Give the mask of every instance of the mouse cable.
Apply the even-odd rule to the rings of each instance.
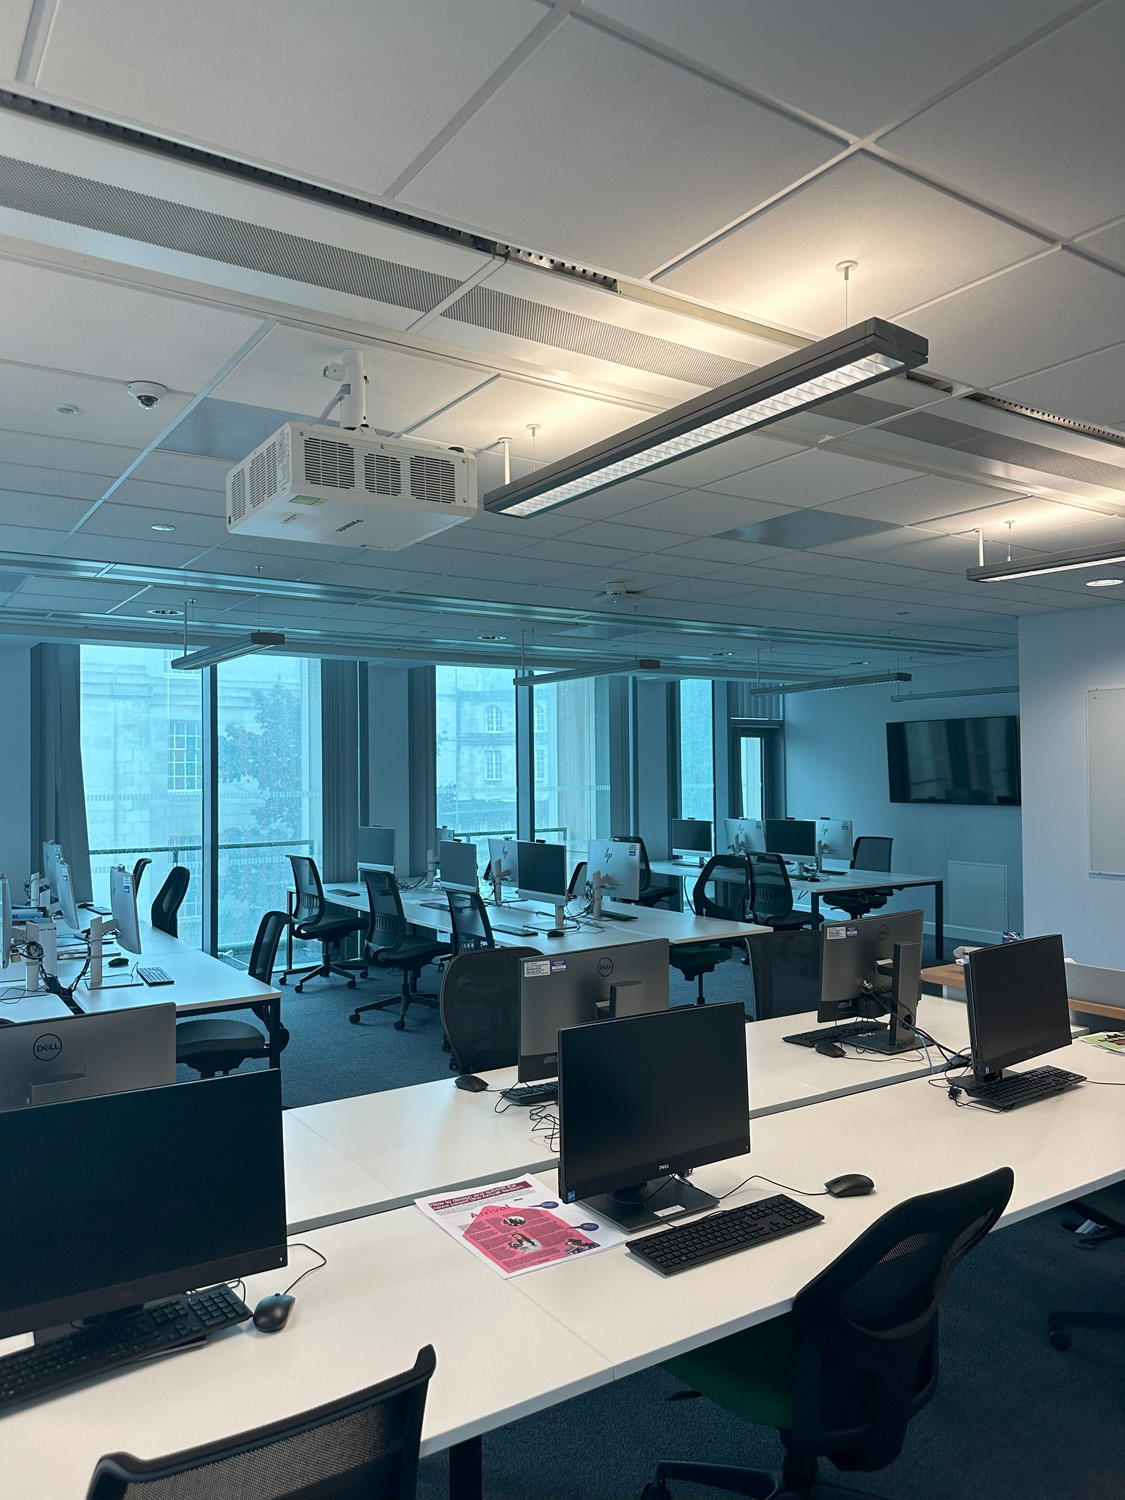
[[[830,1196],[826,1189],[811,1191],[800,1190],[792,1186],[781,1183],[760,1174],[752,1174],[727,1192],[718,1196],[717,1201],[721,1202],[726,1198],[738,1191],[748,1183],[754,1180],[759,1180],[789,1192],[793,1192],[803,1197],[814,1196]]]
[[[319,1263],[308,1268],[286,1287],[281,1295],[286,1295],[306,1276],[322,1268],[328,1263],[328,1258],[321,1252],[314,1247],[304,1242],[290,1242],[286,1248],[304,1248],[319,1257]]]

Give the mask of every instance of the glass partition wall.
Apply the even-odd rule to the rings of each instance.
[[[570,865],[585,858],[588,840],[610,836],[610,753],[609,678],[595,677],[535,687],[533,696],[534,802],[535,838],[566,844]]]

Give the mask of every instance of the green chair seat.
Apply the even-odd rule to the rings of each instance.
[[[792,1317],[786,1314],[667,1361],[663,1366],[694,1389],[745,1421],[786,1431],[792,1426],[793,1348]]]

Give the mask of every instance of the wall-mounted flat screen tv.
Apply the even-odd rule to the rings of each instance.
[[[950,719],[890,722],[886,724],[890,798],[891,802],[999,805],[1017,805],[1021,802],[1018,719],[1015,715]]]

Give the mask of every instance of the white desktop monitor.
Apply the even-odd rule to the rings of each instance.
[[[135,890],[132,873],[122,865],[110,868],[110,905],[118,944],[121,948],[138,955],[142,952]]]
[[[680,818],[671,820],[671,844],[673,857],[698,857],[703,862],[712,852],[712,824],[706,820]]]
[[[12,911],[9,880],[5,874],[0,874],[0,951],[0,969],[9,967],[12,940]]]
[[[378,870],[393,874],[395,870],[395,829],[379,826],[359,826],[357,830],[357,865],[360,870],[367,869]]]
[[[853,825],[851,820],[820,818],[817,822],[817,839],[821,856],[825,858],[850,862],[853,850]]]
[[[592,840],[588,843],[586,880],[591,883],[599,876],[602,895],[614,900],[639,901],[641,870],[639,843],[623,840]]]
[[[60,1017],[44,1022],[25,1022],[0,1029],[0,1111],[144,1088],[164,1086],[176,1083],[176,1007],[172,1002],[86,1015]]]
[[[477,859],[478,855],[476,843],[443,840],[439,845],[439,859],[438,882],[443,889],[472,893],[478,892],[479,888]]]
[[[518,894],[521,899],[547,902],[556,906],[565,905],[567,897],[566,845],[520,841],[517,845],[517,876]]]
[[[57,898],[58,864],[62,862],[62,847],[57,841],[43,841],[42,848],[42,878],[49,886],[52,894]]]
[[[753,852],[765,852],[765,829],[763,820],[736,818],[726,818],[724,822],[724,831],[729,851],[736,854],[744,855]]]
[[[499,862],[501,867],[501,882],[512,886],[518,884],[518,863],[517,840],[502,838],[488,838],[490,868]]]
[[[69,866],[60,859],[55,866],[56,874],[55,894],[61,908],[63,923],[74,932],[80,932],[82,927],[73,891]]]

